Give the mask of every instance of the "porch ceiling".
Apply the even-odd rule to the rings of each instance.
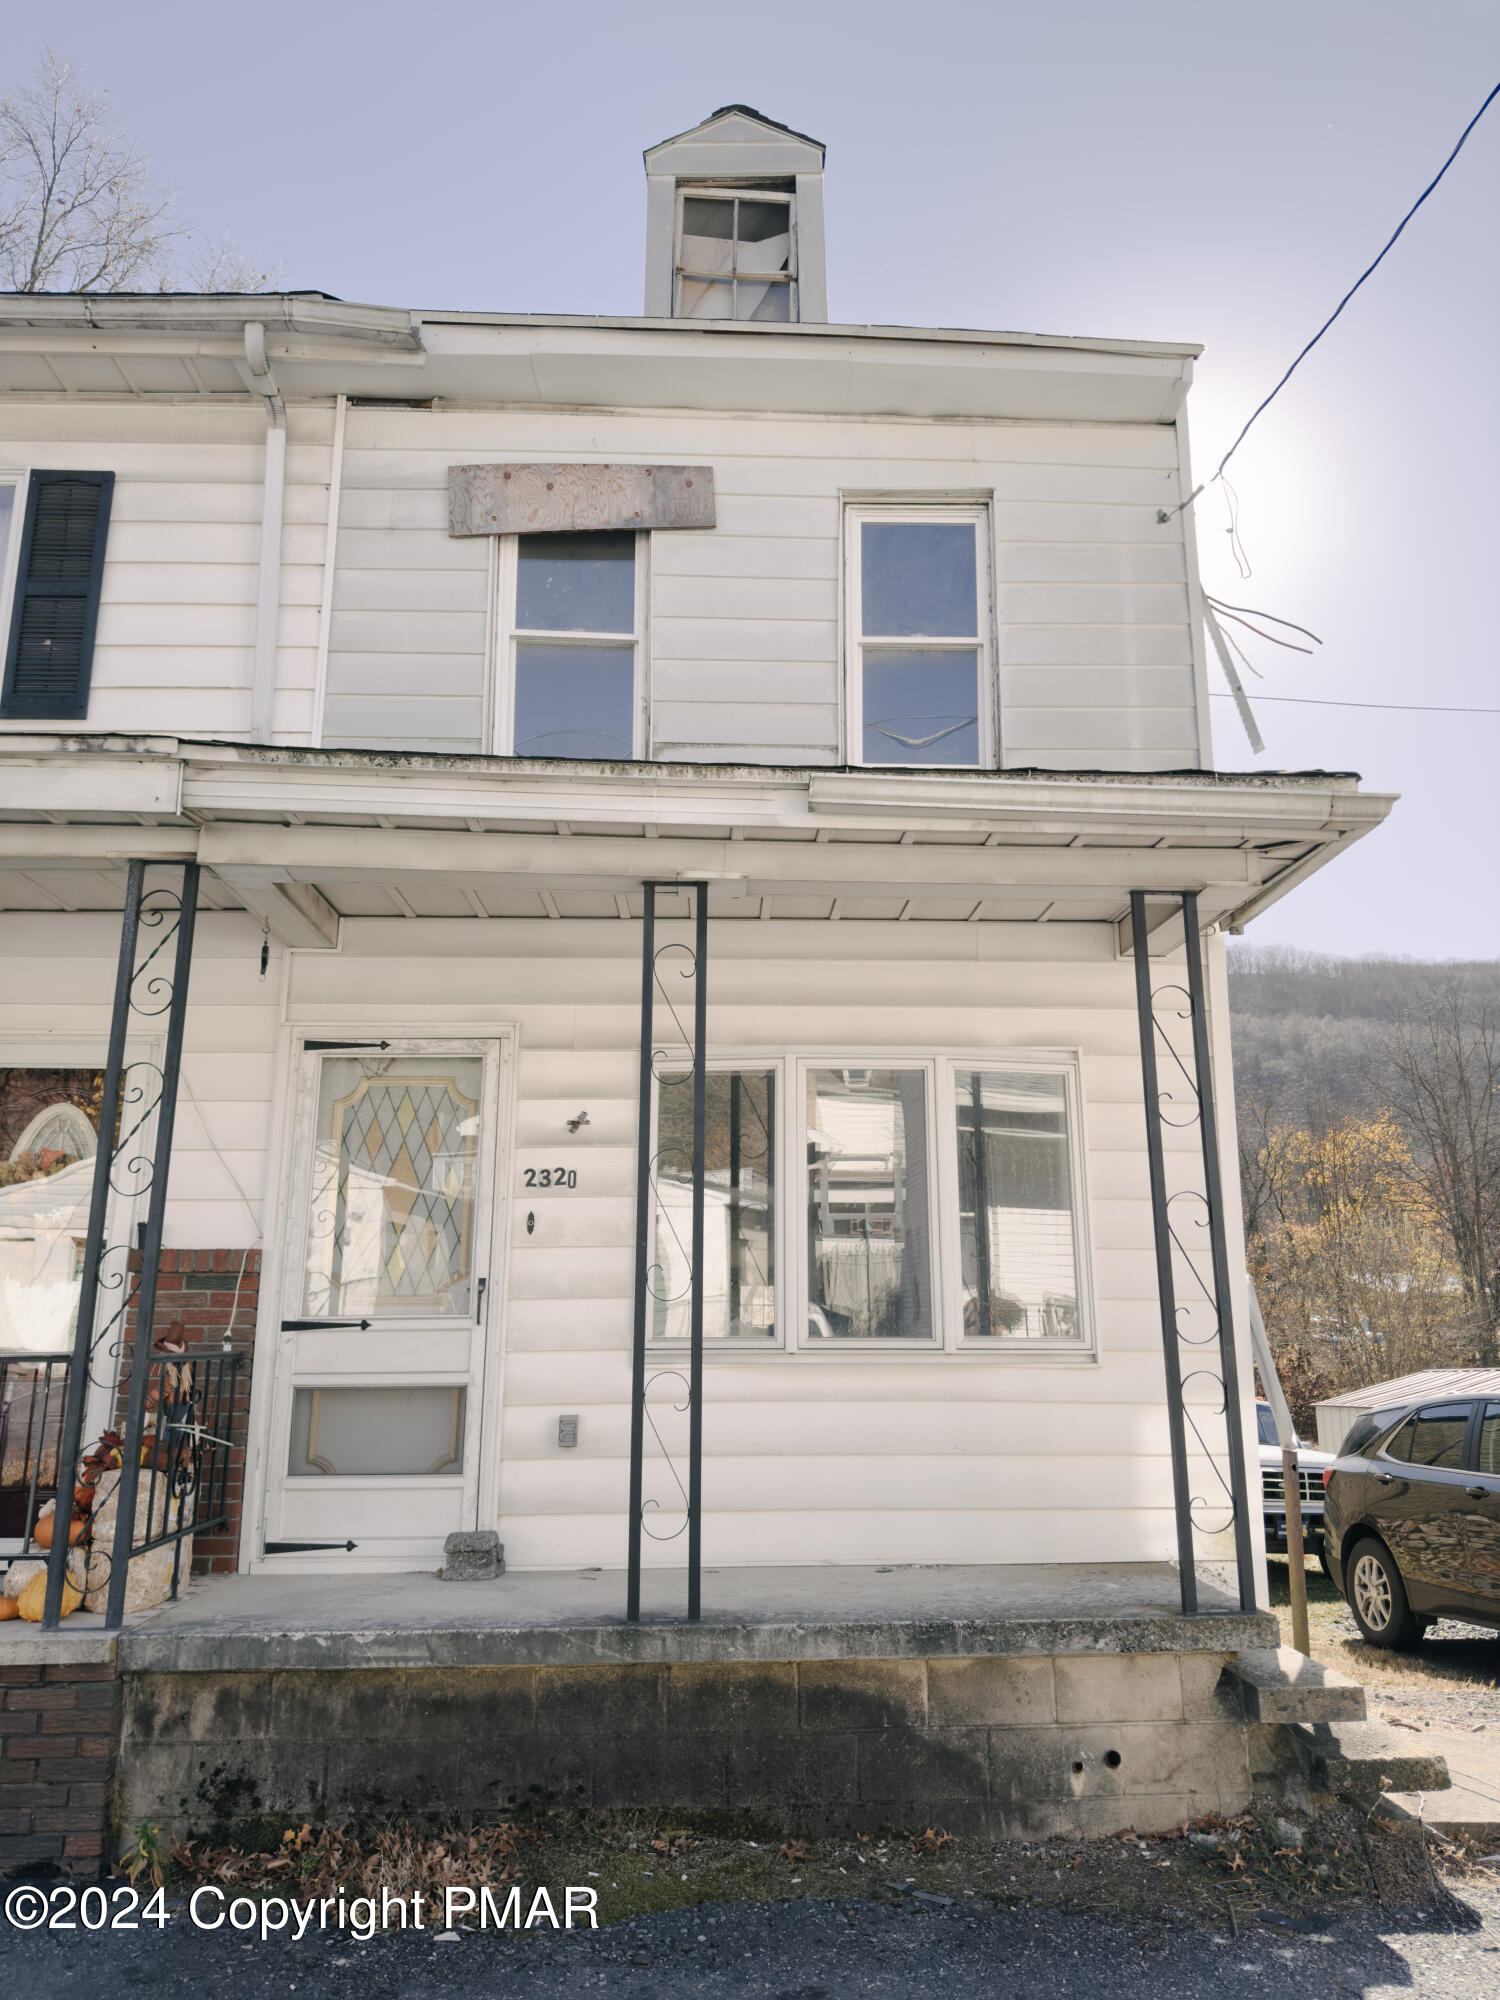
[[[1386,816],[1390,798],[1358,794],[1353,778],[1323,773],[1238,777],[1211,774],[911,773],[675,765],[592,765],[190,744],[173,739],[11,738],[0,751],[0,909],[118,910],[127,857],[200,860],[207,908],[252,910],[292,945],[333,945],[342,918],[554,920],[640,917],[643,881],[708,880],[715,918],[824,921],[1121,922],[1133,887],[1163,895],[1196,890],[1204,921],[1239,924]]]

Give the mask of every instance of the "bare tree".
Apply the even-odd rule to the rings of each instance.
[[[1500,1016],[1490,1001],[1476,999],[1466,981],[1454,978],[1431,990],[1420,1007],[1402,1014],[1380,1039],[1380,1049],[1390,1080],[1392,1103],[1415,1143],[1417,1179],[1452,1240],[1464,1293],[1480,1324],[1484,1360],[1500,1359]]]
[[[181,232],[169,221],[173,196],[156,188],[139,145],[114,122],[106,93],[85,91],[73,65],[48,49],[41,55],[35,83],[0,97],[0,282],[12,291],[122,291],[163,285],[168,244]]]
[[[204,293],[244,294],[280,290],[283,283],[283,266],[280,257],[273,268],[241,251],[226,232],[216,240],[203,238],[198,241],[187,263],[186,276],[191,290]]]
[[[1283,1115],[1282,1092],[1274,1086],[1260,1092],[1242,1092],[1237,1095],[1236,1114],[1244,1227],[1247,1240],[1259,1238],[1276,1223],[1287,1220],[1285,1189],[1288,1168],[1287,1121]]]

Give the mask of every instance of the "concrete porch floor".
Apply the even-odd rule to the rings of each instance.
[[[1181,1616],[1177,1572],[1168,1564],[1062,1565],[765,1567],[704,1570],[702,1621],[685,1623],[682,1572],[646,1572],[642,1623],[624,1619],[625,1577],[620,1571],[519,1572],[485,1582],[448,1583],[431,1574],[241,1575],[196,1580],[176,1603],[127,1620],[117,1646],[124,1671],[227,1671],[264,1668],[443,1667],[1238,1651],[1277,1644],[1277,1623],[1270,1612],[1241,1613],[1232,1594],[1200,1572],[1200,1615]],[[13,1623],[0,1636],[0,1659],[18,1659],[48,1635]],[[101,1618],[75,1614],[56,1637],[104,1641]]]

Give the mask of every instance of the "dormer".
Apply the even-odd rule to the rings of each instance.
[[[648,188],[645,311],[647,317],[756,322],[828,321],[823,208],[823,145],[740,104],[721,108],[700,125],[649,149],[644,153]]]

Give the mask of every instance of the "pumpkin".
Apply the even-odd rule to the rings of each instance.
[[[20,1614],[17,1600],[9,1597],[0,1596],[0,1622],[18,1618]]]
[[[39,1572],[25,1587],[17,1600],[18,1616],[30,1622],[39,1623],[43,1617],[47,1584],[46,1572]],[[83,1598],[83,1593],[72,1580],[71,1575],[64,1575],[61,1614],[64,1618],[77,1609]]]
[[[32,1540],[35,1546],[44,1549],[51,1549],[55,1516],[55,1503],[49,1503],[48,1507],[39,1514],[32,1531]],[[68,1538],[70,1545],[76,1544],[86,1531],[88,1522],[75,1516],[70,1522]]]

